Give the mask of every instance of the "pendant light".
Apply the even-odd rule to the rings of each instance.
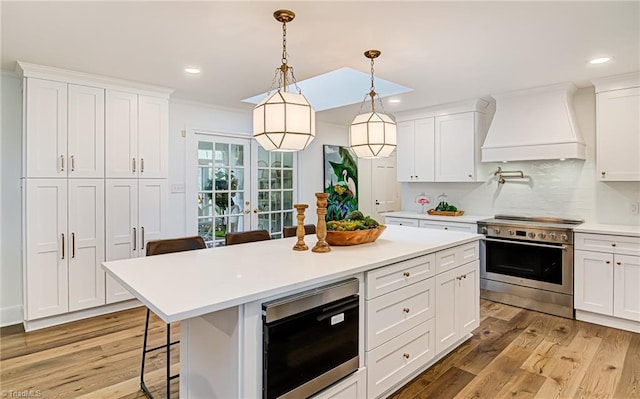
[[[382,102],[375,90],[374,81],[374,59],[380,56],[381,52],[377,50],[368,50],[363,54],[371,60],[371,85],[370,92],[366,94],[363,103],[363,107],[367,96],[371,96],[371,111],[366,113],[361,113],[355,117],[350,127],[349,134],[350,147],[358,157],[367,158],[375,158],[388,157],[396,147],[396,124],[392,117],[376,111],[374,105],[376,96],[383,111],[384,109]]]
[[[276,69],[271,89],[264,100],[255,107],[253,113],[253,136],[266,151],[279,151],[286,152],[304,150],[315,137],[315,112],[297,85],[293,67],[288,65],[286,43],[286,24],[295,18],[294,12],[287,10],[279,10],[274,12],[274,18],[283,24],[283,38],[282,65]],[[289,83],[289,73],[298,93],[288,92],[287,87]],[[276,91],[272,93],[273,85],[276,81],[279,85]]]

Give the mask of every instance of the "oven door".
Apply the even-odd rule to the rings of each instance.
[[[560,293],[573,294],[573,246],[564,244],[546,244],[532,242],[489,238],[485,238],[481,247],[481,254],[483,261],[481,265],[481,278]]]

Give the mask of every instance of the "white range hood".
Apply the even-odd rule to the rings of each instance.
[[[482,148],[482,162],[514,161],[576,158],[585,160],[585,145],[575,119],[572,100],[577,89],[571,82],[517,91],[492,96],[496,99],[496,111]]]

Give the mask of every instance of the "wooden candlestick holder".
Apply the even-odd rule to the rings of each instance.
[[[328,193],[315,193],[317,200],[316,204],[317,208],[318,221],[317,222],[316,233],[318,240],[316,244],[312,249],[313,252],[322,253],[330,252],[331,250],[329,244],[325,241],[326,235],[326,225],[325,218],[327,211],[327,203]]]
[[[304,251],[309,249],[307,245],[305,244],[304,239],[305,234],[304,221],[305,217],[304,213],[308,206],[307,204],[294,204],[294,207],[297,211],[297,224],[296,233],[297,241],[292,250],[300,251]]]

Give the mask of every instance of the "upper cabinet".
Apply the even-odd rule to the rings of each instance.
[[[468,102],[397,115],[398,123],[397,162],[398,182],[474,182],[480,180],[477,171],[477,167],[480,161],[480,148],[486,134],[485,110],[489,102],[479,99]]]
[[[596,109],[597,174],[600,181],[640,181],[640,72],[599,79],[593,81],[596,89]]]
[[[25,120],[25,154],[23,174],[25,177],[44,178],[68,177],[73,178],[98,178],[104,176],[104,89],[36,78],[25,78],[25,104],[27,110]]]
[[[106,99],[106,128],[108,140],[106,147],[106,178],[133,178],[137,177],[152,178],[162,178],[168,175],[168,100],[166,99],[113,90],[107,90]]]

